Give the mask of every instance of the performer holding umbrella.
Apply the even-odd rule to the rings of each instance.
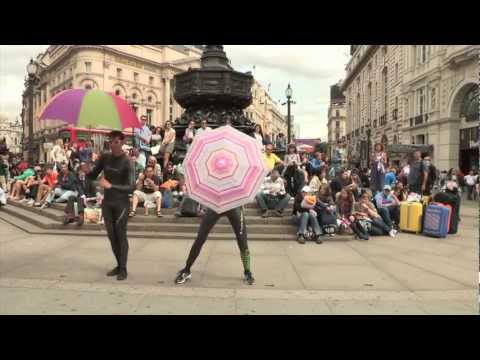
[[[250,285],[255,282],[250,267],[250,253],[248,248],[245,218],[242,206],[253,201],[267,172],[263,159],[260,145],[252,138],[233,128],[227,122],[227,125],[195,137],[191,147],[184,161],[185,176],[188,195],[208,209],[201,222],[197,237],[190,251],[185,267],[179,271],[175,280],[175,284],[181,284],[191,279],[191,268],[199,255],[202,247],[206,241],[211,230],[221,217],[226,216],[229,220],[235,233],[244,270],[244,281]]]
[[[102,154],[93,170],[87,176],[91,181],[95,180],[103,172],[99,185],[105,189],[104,198],[102,205],[102,212],[111,246],[117,262],[117,266],[106,274],[108,276],[116,276],[118,280],[125,280],[127,276],[127,261],[128,251],[127,228],[129,201],[129,195],[134,191],[134,172],[131,166],[130,161],[123,151],[125,136],[121,130],[129,128],[140,128],[141,124],[133,111],[126,101],[119,97],[99,90],[69,89],[58,94],[45,106],[39,120],[61,120],[79,127],[113,129],[109,136],[111,152]]]

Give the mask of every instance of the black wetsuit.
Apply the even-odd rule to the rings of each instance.
[[[102,213],[112,249],[120,269],[126,269],[127,260],[129,247],[127,237],[127,229],[129,202],[129,194],[133,193],[134,185],[134,172],[131,166],[130,161],[126,155],[115,156],[110,153],[105,153],[99,159],[95,167],[87,176],[91,180],[95,180],[103,170],[105,179],[111,183],[112,187],[104,190],[104,198],[102,206]]]
[[[240,250],[241,258],[245,273],[246,272],[250,272],[250,257],[247,240],[247,236],[244,215],[242,208],[238,207],[221,214],[216,213],[212,210],[208,209],[201,222],[197,237],[190,251],[186,264],[185,270],[189,273],[191,267],[200,253],[202,247],[206,241],[211,230],[221,217],[225,216],[229,219],[236,236],[238,246]]]

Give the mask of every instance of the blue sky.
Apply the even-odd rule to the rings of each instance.
[[[271,84],[270,93],[275,101],[285,102],[285,88],[290,83],[294,92],[293,98],[297,103],[291,107],[295,119],[300,125],[300,136],[327,139],[327,117],[329,101],[329,87],[344,77],[344,70],[348,59],[349,45],[225,45],[225,50],[235,69],[244,72],[253,70],[255,78],[265,87]],[[26,65],[31,57],[35,57],[40,52],[46,49],[48,45],[0,45],[0,113],[6,114],[13,121],[21,112],[21,98]],[[286,113],[285,107],[281,107],[281,112]]]

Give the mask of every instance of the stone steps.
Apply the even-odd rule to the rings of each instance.
[[[150,209],[148,216],[144,216],[144,208],[139,208],[135,217],[129,219],[129,223],[136,224],[162,224],[166,223],[173,224],[200,224],[202,218],[198,217],[177,217],[173,215],[176,209],[162,209],[163,218],[156,217],[155,209]],[[14,202],[9,202],[9,205],[21,208],[46,217],[59,222],[63,221],[65,204],[53,204],[51,208],[41,209],[36,207],[32,207],[22,203]],[[291,211],[285,211],[285,215],[281,218],[277,217],[262,218],[258,209],[258,215],[246,215],[245,217],[248,224],[255,225],[292,225]],[[218,224],[230,224],[227,218],[225,216],[219,220]],[[245,212],[252,211],[256,209],[249,209]]]

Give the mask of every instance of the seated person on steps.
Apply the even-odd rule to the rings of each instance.
[[[140,174],[136,183],[136,189],[133,194],[133,199],[132,210],[129,215],[131,217],[135,216],[137,207],[139,203],[143,203],[145,208],[145,215],[148,215],[148,206],[150,202],[156,204],[157,217],[164,217],[161,213],[162,198],[162,194],[159,190],[160,183],[160,179],[154,174],[154,170],[151,166],[147,166],[144,173]]]
[[[283,211],[288,205],[290,197],[285,191],[284,180],[280,176],[278,170],[272,170],[271,176],[267,177],[261,187],[260,192],[256,195],[256,200],[260,208],[262,213],[262,217],[268,217],[268,212],[269,208],[275,208],[275,216],[282,217],[283,215]]]

